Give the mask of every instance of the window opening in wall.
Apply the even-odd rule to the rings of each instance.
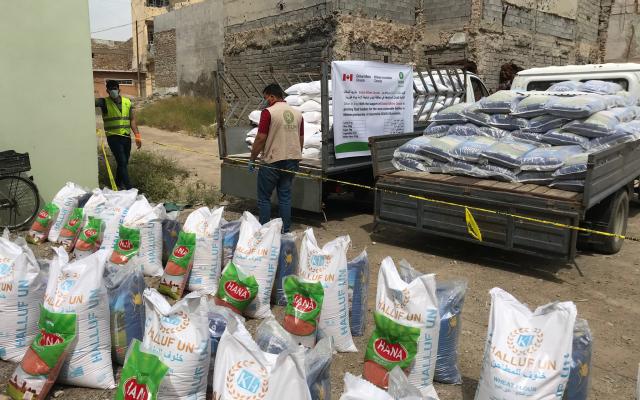
[[[129,86],[133,86],[134,84],[134,80],[132,79],[121,79],[111,78],[107,78],[106,77],[105,82],[108,80],[113,80],[117,82],[118,82],[119,85]]]
[[[147,27],[147,39],[148,45],[152,45],[154,42],[154,27],[153,22],[148,22],[146,23]]]
[[[149,7],[167,7],[169,4],[169,0],[146,0],[146,6]]]

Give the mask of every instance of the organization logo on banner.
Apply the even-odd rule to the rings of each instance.
[[[231,367],[226,376],[226,388],[231,396],[235,399],[252,400],[262,400],[267,396],[269,384],[267,371],[262,367],[258,365],[253,361],[240,361]]]
[[[346,81],[351,81],[352,83],[353,79],[353,74],[348,74],[344,73],[343,75],[343,79],[341,80]]]

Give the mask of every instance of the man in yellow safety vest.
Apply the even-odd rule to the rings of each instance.
[[[132,186],[129,179],[128,168],[128,164],[131,151],[131,140],[130,133],[133,131],[137,148],[140,149],[142,144],[140,133],[138,129],[131,100],[120,95],[119,84],[116,80],[106,80],[106,86],[108,93],[108,97],[95,99],[95,107],[100,107],[104,124],[104,129],[106,134],[109,147],[117,163],[117,167],[115,180],[118,187],[122,189],[130,189]]]

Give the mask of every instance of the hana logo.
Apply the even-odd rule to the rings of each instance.
[[[313,311],[317,308],[317,304],[313,299],[303,296],[299,294],[295,294],[293,298],[293,305],[294,309],[302,313],[308,313]]]
[[[160,329],[161,332],[167,334],[174,334],[180,332],[184,330],[189,326],[190,322],[187,313],[180,311],[176,313],[168,316],[163,316],[160,320],[161,324]]]
[[[72,219],[68,222],[68,226],[70,227],[74,227],[80,220],[76,218],[77,219]]]
[[[242,361],[235,364],[228,372],[226,378],[226,387],[232,398],[246,400],[261,400],[265,398],[268,391],[268,378],[266,370],[252,361]]]
[[[41,336],[39,341],[39,345],[44,346],[49,346],[59,344],[63,342],[63,338],[58,335],[54,333],[49,333],[42,329],[41,332]]]
[[[133,377],[126,380],[123,386],[124,392],[124,400],[147,400],[151,398],[150,394],[146,385],[138,382],[137,377]]]
[[[374,349],[377,355],[387,361],[396,363],[401,362],[407,358],[408,354],[407,350],[399,343],[390,343],[386,340],[381,337],[374,340]]]
[[[229,281],[224,284],[224,289],[227,294],[233,299],[237,301],[247,301],[251,297],[250,292],[247,287],[237,282],[233,281]]]
[[[544,339],[544,335],[541,329],[537,328],[520,328],[511,332],[507,340],[507,344],[510,350],[515,354],[524,356],[530,354],[532,354],[538,351],[542,344]]]
[[[119,241],[118,246],[121,250],[126,251],[128,251],[132,249],[133,248],[133,244],[130,240],[124,239],[123,239]]]
[[[6,263],[2,263],[1,265],[0,263],[0,277],[4,277],[10,275],[13,271],[13,269],[11,265]]]
[[[48,218],[49,216],[49,212],[43,209],[38,213],[38,218],[43,219]]]
[[[184,246],[179,246],[174,250],[173,255],[177,258],[182,258],[186,256],[190,251],[188,247]]]

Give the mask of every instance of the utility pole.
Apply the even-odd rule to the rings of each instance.
[[[137,73],[137,77],[138,97],[141,97],[141,90],[140,71],[140,67],[139,46],[139,35],[138,26],[138,22],[136,19],[135,23],[135,27],[136,35],[135,39],[136,45],[136,51]]]

